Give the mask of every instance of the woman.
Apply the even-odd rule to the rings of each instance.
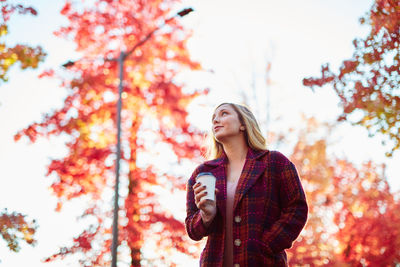
[[[207,236],[207,242],[200,259],[200,266],[275,266],[287,266],[287,259],[284,249],[290,248],[293,242],[298,236],[306,222],[308,209],[304,192],[295,167],[285,156],[276,151],[268,151],[265,147],[265,142],[254,116],[250,110],[244,106],[230,103],[223,103],[216,108],[212,117],[212,143],[209,155],[213,160],[207,161],[196,168],[188,182],[187,193],[187,216],[185,220],[186,229],[190,238],[197,241]],[[211,172],[216,178],[216,201],[203,198],[207,193],[204,186],[196,182],[196,175],[202,172]]]

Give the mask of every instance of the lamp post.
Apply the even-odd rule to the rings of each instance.
[[[112,254],[112,267],[117,267],[117,259],[118,237],[118,230],[119,192],[119,178],[120,162],[121,140],[121,115],[122,103],[123,81],[124,62],[134,51],[152,37],[155,32],[159,30],[163,27],[170,21],[174,18],[178,16],[182,17],[188,14],[194,10],[191,8],[186,8],[177,13],[173,16],[165,20],[162,25],[156,28],[148,34],[127,52],[121,51],[118,58],[119,74],[119,94],[117,108],[117,155],[115,172],[116,172],[114,203],[113,225],[112,232],[113,237],[111,250]]]
[[[123,64],[126,57],[126,54],[121,50],[118,60],[119,70],[119,79],[118,96],[119,94],[117,105],[117,149],[116,153],[117,157],[115,170],[116,174],[116,177],[114,189],[115,190],[114,197],[114,207],[113,222],[112,233],[113,237],[111,251],[112,249],[112,267],[116,267],[117,259],[118,235],[118,220],[119,202],[118,204],[119,196],[119,177],[120,163],[121,141],[121,115],[122,103],[123,81],[123,72],[124,68]]]

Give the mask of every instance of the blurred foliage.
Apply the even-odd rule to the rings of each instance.
[[[9,3],[13,1],[0,0],[1,15],[0,20],[0,81],[6,82],[7,79],[6,75],[10,67],[17,62],[21,62],[21,68],[24,69],[29,67],[36,68],[38,64],[38,62],[43,60],[45,55],[40,47],[34,48],[27,46],[18,44],[13,47],[8,47],[2,40],[8,32],[8,28],[7,23],[13,13],[37,15],[37,11],[31,7],[25,7],[21,4]],[[16,252],[20,251],[20,241],[25,241],[28,245],[33,245],[37,242],[34,240],[34,236],[37,226],[35,221],[28,221],[25,215],[15,212],[8,212],[7,209],[0,212],[0,233],[2,237],[6,242],[10,250]]]
[[[7,245],[11,251],[18,252],[20,249],[20,242],[23,241],[30,245],[34,245],[37,241],[33,238],[37,228],[36,222],[33,220],[27,220],[26,216],[16,212],[9,212],[5,209],[0,212],[0,234],[2,238],[6,241]]]
[[[11,66],[19,62],[21,69],[32,68],[37,68],[39,63],[43,61],[46,55],[46,54],[40,46],[35,47],[31,47],[27,45],[19,44],[14,45],[16,46],[9,47],[4,40],[9,31],[8,23],[10,18],[12,14],[16,12],[20,14],[28,14],[36,16],[38,12],[32,7],[26,7],[20,4],[16,4],[15,1],[0,0],[1,15],[0,20],[0,82],[6,82],[8,79],[7,74]]]
[[[288,252],[291,266],[395,266],[400,263],[400,197],[399,192],[393,193],[391,192],[384,173],[385,166],[378,166],[372,162],[366,162],[359,167],[347,160],[338,158],[328,153],[329,142],[328,138],[334,128],[328,125],[322,125],[312,118],[308,118],[304,124],[306,126],[298,132],[298,140],[290,157],[298,170],[306,193],[309,206],[309,219],[299,238]]]
[[[328,64],[322,65],[322,76],[318,78],[307,78],[303,80],[303,84],[312,88],[316,86],[321,87],[328,84],[332,85],[334,90],[340,99],[340,104],[343,108],[343,112],[337,120],[342,121],[348,121],[356,125],[360,125],[366,128],[372,136],[378,133],[383,135],[383,143],[387,145],[389,149],[386,156],[392,156],[393,152],[400,149],[400,0],[376,0],[366,16],[360,19],[361,24],[368,25],[371,31],[365,38],[354,39],[354,52],[352,58],[343,61],[338,74],[333,73]]]

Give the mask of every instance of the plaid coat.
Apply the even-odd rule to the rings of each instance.
[[[290,248],[293,242],[298,236],[306,222],[308,209],[304,192],[295,167],[284,155],[276,151],[256,151],[249,148],[244,167],[238,183],[235,195],[233,213],[234,266],[271,266],[275,267],[282,266],[287,266],[287,258],[284,249]],[[224,156],[214,160],[205,162],[196,168],[189,180],[187,186],[187,216],[185,220],[186,229],[190,239],[199,240],[207,236],[207,242],[200,259],[200,266],[223,266],[225,230],[226,204],[226,174],[225,170],[228,159]],[[217,197],[217,215],[207,229],[202,222],[199,210],[196,206],[192,187],[195,183],[195,178],[199,172],[211,172],[216,178],[216,186],[219,190]]]

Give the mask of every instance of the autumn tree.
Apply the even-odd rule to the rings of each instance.
[[[332,217],[329,217],[331,198],[330,193],[332,184],[331,179],[333,175],[334,169],[333,163],[327,151],[330,142],[326,138],[332,131],[332,127],[327,124],[321,124],[313,118],[307,118],[303,118],[305,127],[296,130],[296,134],[297,140],[295,144],[290,158],[295,165],[301,178],[306,195],[309,208],[309,213],[307,223],[300,236],[296,241],[288,252],[288,256],[291,265],[298,266],[306,266],[308,263],[311,266],[320,266],[325,265],[334,266],[338,264],[334,251],[335,245],[332,241],[332,230],[328,230],[332,225]]]
[[[384,176],[384,166],[377,166],[371,162],[364,163],[360,168],[356,168],[351,164],[343,160],[337,160],[333,183],[337,193],[335,197],[336,210],[334,218],[335,225],[339,228],[335,236],[339,243],[336,251],[341,260],[351,266],[397,266],[400,262],[400,216],[398,212],[400,205],[398,193],[391,193],[389,185]]]
[[[320,124],[314,118],[308,118],[305,122],[306,127],[297,131],[298,139],[290,157],[298,169],[306,193],[309,206],[309,219],[299,238],[288,252],[288,256],[291,264],[297,266],[395,266],[400,263],[400,229],[400,216],[398,212],[400,205],[399,193],[392,193],[385,177],[384,166],[379,166],[371,162],[365,162],[359,167],[345,159],[341,159],[327,152],[330,142],[328,138],[334,130],[333,126]]]
[[[45,115],[41,122],[33,123],[15,135],[16,141],[26,135],[33,143],[38,138],[64,134],[70,138],[66,145],[69,152],[64,158],[53,159],[48,167],[48,174],[52,181],[51,190],[59,199],[58,208],[71,199],[83,199],[88,202],[81,217],[89,222],[89,226],[75,237],[71,246],[62,247],[60,251],[47,259],[49,261],[75,253],[81,255],[81,266],[109,266],[110,262],[112,205],[110,200],[115,180],[116,112],[118,76],[118,64],[115,60],[121,51],[132,49],[176,11],[179,1],[144,0],[104,1],[97,0],[90,4],[80,4],[67,1],[61,12],[68,20],[68,24],[55,33],[60,37],[74,40],[77,51],[85,57],[65,65],[71,73],[66,77],[57,76],[53,70],[46,71],[41,77],[53,75],[62,81],[62,85],[68,93],[63,106],[52,113]],[[125,61],[122,116],[121,189],[123,204],[121,203],[119,239],[121,244],[119,252],[120,265],[124,262],[129,266],[152,265],[175,265],[170,256],[176,253],[190,253],[182,218],[176,218],[174,213],[160,204],[158,192],[163,189],[172,199],[185,189],[187,179],[181,177],[184,168],[179,163],[189,164],[185,159],[194,159],[200,157],[199,144],[202,138],[199,131],[189,124],[187,108],[193,98],[205,91],[186,88],[178,74],[185,69],[198,70],[201,66],[190,59],[186,44],[190,32],[181,25],[177,18],[168,20],[166,25],[133,52]],[[144,256],[146,247],[153,252],[152,258]]]
[[[400,30],[400,0],[375,0],[369,12],[360,20],[361,24],[369,26],[371,32],[364,38],[358,38],[353,41],[354,52],[352,57],[343,61],[337,74],[331,70],[328,63],[322,66],[322,76],[318,78],[307,78],[303,80],[303,84],[312,88],[331,84],[334,90],[339,97],[343,111],[337,120],[342,121],[348,121],[356,125],[360,125],[368,129],[371,136],[379,133],[384,136],[383,142],[388,142],[389,150],[386,156],[391,156],[395,150],[400,149]]]
[[[28,14],[36,16],[38,12],[32,7],[27,7],[21,4],[9,3],[12,1],[4,0],[0,0],[1,13],[0,22],[0,82],[4,82],[7,81],[7,73],[11,66],[19,62],[22,69],[31,68],[37,68],[39,63],[44,60],[45,54],[43,50],[40,46],[32,47],[27,45],[21,44],[17,44],[11,47],[3,40],[8,33],[8,23],[11,16],[13,14],[16,12],[20,14]]]

